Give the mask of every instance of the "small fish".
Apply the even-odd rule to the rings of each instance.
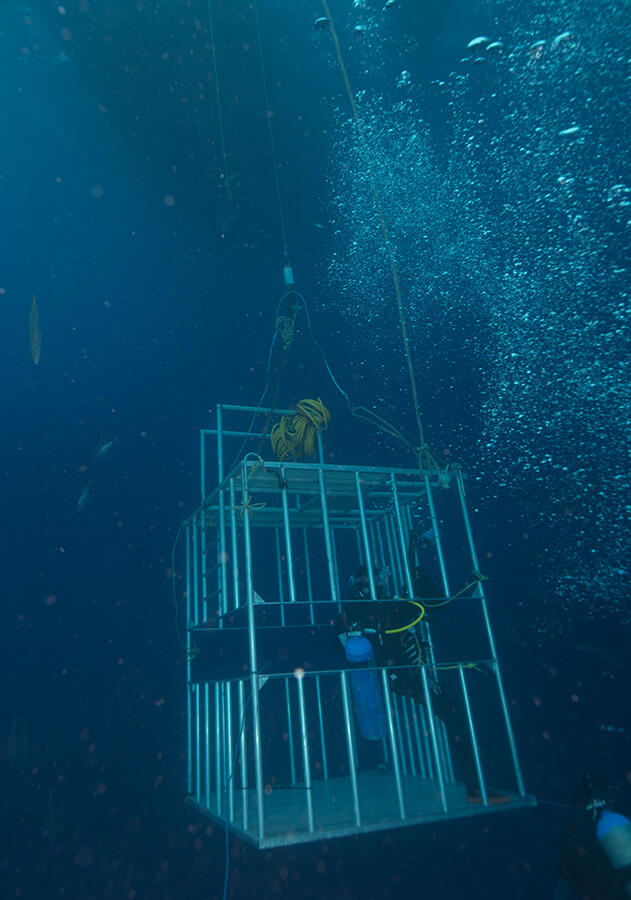
[[[95,459],[98,459],[104,456],[111,448],[116,442],[118,438],[115,438],[106,442],[100,446],[98,448],[95,452]]]
[[[11,769],[21,769],[27,764],[29,753],[29,741],[28,726],[26,717],[20,715],[14,716],[6,745],[6,757]]]
[[[82,490],[78,498],[76,507],[77,511],[81,511],[86,504],[90,493],[91,487],[91,481],[87,481]]]
[[[51,845],[55,845],[57,834],[57,829],[55,807],[55,797],[54,788],[49,788],[46,806],[45,823],[45,833]]]
[[[598,724],[598,730],[606,732],[613,734],[624,734],[624,728],[612,725]]]
[[[39,363],[41,351],[41,329],[37,304],[34,295],[32,295],[32,302],[29,319],[29,333],[31,357],[35,366]]]

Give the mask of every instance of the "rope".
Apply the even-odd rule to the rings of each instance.
[[[445,606],[453,600],[475,585],[489,580],[488,576],[486,576],[480,573],[475,573],[475,579],[463,587],[463,588],[442,601],[434,603],[425,603],[428,609],[433,609]]]
[[[252,513],[260,510],[264,508],[266,504],[262,502],[253,503],[248,490],[249,481],[258,469],[264,467],[264,462],[261,456],[257,453],[248,453],[244,459],[244,463],[247,463],[248,458],[254,457],[256,462],[248,472],[246,465],[246,477],[242,486],[242,500],[241,504],[236,504],[233,509],[239,512],[242,519],[247,515],[251,517]]]
[[[261,35],[257,2],[253,1],[257,38],[261,68],[261,72],[265,103],[265,112],[271,152],[276,196],[278,207],[283,249],[285,256],[287,255],[286,229],[285,225],[278,172],[276,148],[272,124],[272,117],[273,113],[270,105],[268,87]]]
[[[271,442],[273,451],[278,459],[283,460],[291,456],[295,461],[305,456],[309,456],[314,452],[317,433],[328,428],[330,413],[319,397],[318,400],[304,399],[297,404],[297,413],[293,416],[283,415],[279,423],[274,426],[271,433]]]
[[[228,175],[227,157],[224,132],[222,108],[220,92],[215,40],[212,13],[212,0],[208,0],[208,11],[212,54],[215,82],[217,102],[217,109],[220,139],[224,170],[223,177],[223,187],[225,188],[228,201],[232,200],[230,181],[238,176],[236,175]]]
[[[328,374],[333,384],[345,401],[352,415],[363,420],[400,441],[418,458],[420,457],[419,451],[412,440],[408,438],[402,430],[377,413],[362,405],[354,404],[347,392],[342,388],[332,370],[324,350],[316,339],[313,334],[308,306],[303,296],[298,293],[307,319],[307,333],[312,343],[321,356]],[[426,448],[423,458],[419,460],[421,467],[425,464],[429,468],[440,469],[439,465]]]
[[[185,654],[185,658],[187,662],[193,661],[201,651],[197,645],[193,644],[188,648],[181,635],[179,624],[179,612],[176,585],[175,552],[181,534],[184,527],[184,522],[179,527],[175,537],[171,552],[171,568],[172,596],[175,614],[175,630],[177,638],[184,650]]]
[[[434,461],[426,446],[420,412],[417,389],[400,289],[397,265],[386,222],[378,187],[371,162],[367,143],[342,56],[338,37],[333,22],[327,0],[322,0],[325,14],[328,19],[337,57],[364,155],[370,183],[376,206],[393,279],[398,313],[413,402],[414,413],[420,442],[417,453],[421,467],[425,463]]]

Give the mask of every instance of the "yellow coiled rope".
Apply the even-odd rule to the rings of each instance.
[[[319,431],[327,429],[330,418],[330,413],[320,398],[316,400],[310,399],[304,399],[297,404],[297,412],[294,416],[283,415],[280,421],[271,429],[271,443],[273,451],[277,458],[282,461],[288,458],[299,459],[304,456],[309,456],[314,452],[316,436]]]

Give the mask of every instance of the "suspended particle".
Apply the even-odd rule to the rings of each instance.
[[[546,42],[545,40],[538,40],[531,45],[528,50],[528,54],[530,58],[534,60],[538,60],[543,54],[545,48]]]

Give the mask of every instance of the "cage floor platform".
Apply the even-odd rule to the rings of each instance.
[[[311,790],[314,814],[314,831],[309,831],[304,786],[272,788],[266,795],[264,807],[265,835],[260,840],[257,831],[256,798],[254,790],[247,790],[248,820],[246,829],[243,823],[243,800],[239,791],[234,793],[235,814],[233,822],[229,823],[202,804],[191,801],[201,811],[228,826],[232,831],[261,849],[342,837],[358,834],[468,817],[536,806],[536,799],[530,795],[522,796],[513,792],[500,791],[510,799],[502,804],[485,806],[468,802],[465,786],[457,783],[446,786],[448,813],[443,811],[436,782],[409,775],[401,777],[404,795],[405,819],[400,814],[394,775],[362,773],[357,776],[361,818],[358,826],[354,816],[351,779],[346,777],[315,781]],[[216,797],[210,796],[211,806],[216,807]]]

